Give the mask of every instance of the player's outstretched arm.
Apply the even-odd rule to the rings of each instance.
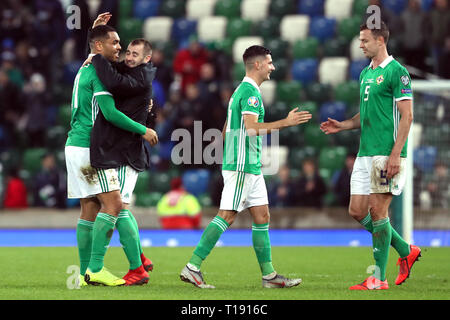
[[[305,123],[309,121],[313,116],[307,111],[298,111],[297,107],[290,112],[286,118],[273,122],[263,123],[265,122],[259,123],[258,120],[258,116],[255,114],[243,114],[244,122],[248,135],[251,136],[269,134],[274,130],[278,130],[289,127]]]
[[[358,112],[355,116],[350,119],[341,122],[334,119],[328,118],[328,120],[324,122],[321,123],[320,128],[325,134],[334,134],[340,132],[340,131],[349,130],[360,128],[360,115]]]

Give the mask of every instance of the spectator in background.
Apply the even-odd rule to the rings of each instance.
[[[157,69],[155,80],[157,80],[162,86],[167,97],[168,96],[171,83],[173,82],[173,72],[171,66],[168,66],[165,60],[165,56],[162,50],[158,49],[153,49],[152,57],[151,61]]]
[[[448,0],[435,0],[435,4],[434,8],[430,11],[431,31],[431,44],[432,54],[434,62],[434,73],[440,76],[442,75],[442,67],[440,63],[444,49],[445,39],[450,36],[450,32],[449,28],[450,24],[450,12],[448,6]]]
[[[202,47],[198,40],[196,36],[191,36],[189,39],[189,43],[188,48],[179,50],[174,58],[173,65],[173,69],[176,75],[181,81],[181,90],[184,95],[188,84],[194,84],[198,82],[200,78],[200,72],[202,65],[208,62],[208,53],[206,49]]]
[[[13,139],[7,143],[7,145],[12,143],[13,141],[17,142],[18,140],[17,135],[16,137],[18,123],[21,117],[24,112],[24,105],[23,100],[21,94],[21,90],[15,84],[11,82],[9,77],[6,71],[0,69],[0,122],[3,126],[5,130],[8,137]]]
[[[449,208],[450,194],[450,175],[449,175],[447,166],[444,162],[440,162],[435,165],[435,169],[433,174],[431,178],[426,182],[426,190],[429,194],[431,199],[431,208],[442,208],[446,209]]]
[[[278,207],[288,207],[293,205],[294,201],[293,196],[294,196],[293,192],[295,192],[295,187],[291,181],[290,174],[290,168],[286,165],[281,167],[278,173],[277,179],[269,191],[269,202],[271,206]]]
[[[335,193],[338,205],[344,207],[348,207],[350,200],[350,184],[351,176],[353,169],[354,163],[356,159],[356,154],[348,154],[345,161],[345,166],[340,171],[336,172],[334,181],[334,193]]]
[[[402,55],[404,58],[407,65],[413,66],[423,71],[425,70],[425,63],[424,59],[427,54],[426,37],[429,34],[427,29],[428,25],[427,16],[425,12],[421,8],[420,0],[409,0],[408,6],[401,15],[401,26],[402,36],[399,38],[402,45]]]
[[[46,80],[41,74],[36,73],[31,76],[29,83],[24,87],[26,111],[25,115],[26,121],[26,130],[29,138],[28,143],[30,147],[44,147],[46,141],[47,119],[47,112],[50,102],[49,93],[46,89]]]
[[[306,159],[302,165],[302,172],[298,180],[294,182],[295,197],[294,204],[299,206],[308,207],[322,208],[323,204],[323,198],[327,191],[327,188],[325,183],[319,174],[315,162],[311,159]]]
[[[66,208],[66,186],[65,173],[60,171],[56,165],[54,154],[47,154],[42,157],[42,166],[40,171],[36,175],[34,179],[34,191],[33,189],[34,206],[54,208]]]
[[[4,209],[24,209],[28,208],[27,193],[27,189],[24,182],[20,177],[18,168],[12,168],[9,172],[6,180],[6,184],[3,205]]]
[[[201,221],[201,208],[199,202],[195,197],[184,190],[181,178],[176,178],[171,181],[171,190],[161,198],[157,205],[157,212],[160,218],[160,222],[163,229],[199,229]]]

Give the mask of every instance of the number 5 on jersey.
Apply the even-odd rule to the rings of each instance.
[[[367,85],[365,89],[365,96],[364,101],[368,101],[369,97],[370,85]]]

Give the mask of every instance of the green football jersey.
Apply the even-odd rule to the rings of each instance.
[[[360,144],[358,156],[371,156],[380,155],[389,156],[393,148],[397,135],[400,116],[397,106],[397,102],[403,100],[412,99],[411,79],[409,73],[400,63],[391,56],[375,69],[370,65],[363,70],[360,75],[360,115],[361,131]],[[407,141],[401,152],[401,157],[407,157]]]
[[[225,149],[223,155],[223,161],[222,170],[237,171],[244,172],[257,175],[261,173],[261,160],[262,140],[262,136],[249,136],[245,127],[243,114],[253,114],[257,116],[260,123],[264,121],[264,108],[260,91],[258,86],[251,78],[245,77],[233,94],[229,101],[225,139]]]
[[[71,106],[71,128],[68,134],[68,138],[66,142],[66,146],[89,147],[91,131],[96,117],[99,111],[99,107],[95,97],[101,95],[112,95],[106,89],[98,77],[93,64],[88,65],[80,68],[74,81]]]

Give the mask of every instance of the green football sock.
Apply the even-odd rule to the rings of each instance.
[[[91,257],[92,243],[92,233],[94,222],[81,219],[79,218],[76,231],[78,251],[79,255],[80,265],[80,274],[84,276],[89,263]]]
[[[269,235],[269,223],[263,224],[252,224],[252,241],[254,250],[256,254],[259,265],[263,276],[267,275],[274,272],[274,269],[272,263],[271,251],[271,247]]]
[[[98,214],[93,226],[92,239],[92,249],[91,258],[89,264],[89,269],[93,272],[99,272],[103,268],[104,264],[104,258],[112,236],[117,219],[117,217],[104,213],[98,213]]]
[[[133,270],[141,266],[140,254],[139,249],[139,240],[138,235],[136,232],[134,224],[132,220],[129,215],[129,210],[121,210],[118,216],[116,227],[118,231],[120,239],[120,242],[126,255],[130,265],[130,269]]]
[[[139,253],[142,254],[143,252],[143,251],[140,239],[139,232],[139,228],[137,222],[135,218],[131,212],[132,211],[126,210],[127,211],[128,211],[129,216],[133,223],[133,225],[137,234],[138,238]]]
[[[200,269],[201,264],[206,258],[214,247],[222,234],[225,232],[229,225],[222,217],[216,216],[208,225],[204,231],[200,240],[194,251],[189,263],[195,266]]]
[[[389,222],[389,217],[381,220],[375,221],[373,223],[373,227],[374,227],[372,235],[373,247],[373,253],[375,260],[376,264],[376,268],[374,276],[383,282],[386,278],[386,268],[388,260],[389,255],[389,251],[392,233],[392,229]]]
[[[408,243],[397,233],[395,229],[391,226],[392,231],[392,235],[391,244],[393,247],[398,253],[402,258],[407,256],[410,252],[410,247]],[[365,228],[365,229],[371,233],[373,232],[373,224],[370,213],[365,217],[365,218],[358,222]]]

